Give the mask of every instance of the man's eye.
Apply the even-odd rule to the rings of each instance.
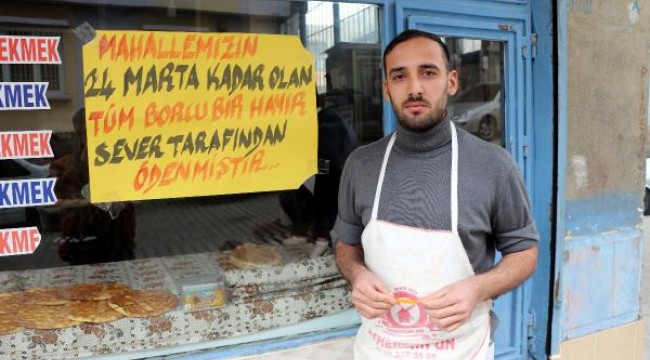
[[[422,73],[422,75],[427,77],[431,77],[436,75],[436,72],[433,70],[424,70]]]
[[[393,75],[392,80],[397,81],[402,80],[406,77],[402,74],[395,74],[397,75]]]

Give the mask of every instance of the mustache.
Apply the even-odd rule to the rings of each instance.
[[[426,104],[428,106],[430,106],[430,104],[428,100],[424,99],[422,95],[417,95],[419,96],[409,96],[403,103],[404,107],[405,106],[411,103],[418,102]]]

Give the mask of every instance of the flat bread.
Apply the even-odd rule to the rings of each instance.
[[[55,329],[71,327],[80,323],[80,321],[69,319],[64,316],[67,312],[66,305],[56,306],[47,306],[27,303],[22,306],[17,315],[18,324],[24,327],[34,329]]]
[[[239,245],[230,253],[230,262],[237,267],[244,269],[265,266],[272,266],[282,264],[282,255],[272,247],[268,245],[260,245],[247,243],[245,244]]]
[[[62,315],[68,319],[84,322],[95,323],[103,323],[113,321],[122,318],[122,314],[116,311],[108,305],[107,301],[104,300],[100,301],[79,301],[66,305]]]
[[[128,285],[116,283],[99,283],[95,284],[87,283],[78,284],[70,285],[60,290],[62,291],[66,299],[77,301],[92,301],[107,300],[116,295],[122,293],[131,289]]]
[[[166,291],[150,290],[133,290],[117,295],[108,300],[108,305],[125,316],[132,317],[152,317],[160,315],[176,308],[178,304],[178,300],[176,296]]]
[[[16,318],[15,314],[0,314],[0,335],[8,334],[19,331],[24,329],[24,327],[20,325]]]
[[[67,300],[62,292],[58,289],[52,289],[34,288],[26,291],[20,295],[23,296],[24,302],[30,304],[51,306],[64,305],[70,303],[70,300]]]
[[[3,293],[0,293],[0,315],[9,314],[15,314],[19,309],[21,305],[24,300],[24,296],[22,292],[7,292]]]

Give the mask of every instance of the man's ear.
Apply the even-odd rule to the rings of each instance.
[[[458,89],[458,75],[457,70],[451,70],[448,75],[448,81],[447,92],[449,96],[451,96],[455,95]]]

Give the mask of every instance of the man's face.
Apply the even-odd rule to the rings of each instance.
[[[392,105],[401,125],[405,128],[420,132],[430,129],[442,119],[446,110],[448,96],[456,94],[458,83],[456,70],[447,72],[444,51],[440,45],[434,41],[423,37],[417,37],[398,44],[386,57],[385,66],[387,73],[384,83],[384,96]]]

